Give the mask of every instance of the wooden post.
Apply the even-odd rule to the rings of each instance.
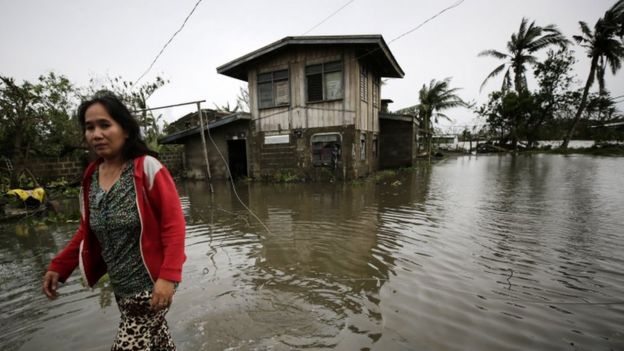
[[[200,133],[202,142],[204,158],[206,163],[208,179],[211,193],[214,193],[214,191],[211,180],[211,175],[208,154],[204,131],[203,114],[201,108],[201,102],[197,102],[198,114],[198,115],[200,122]]]

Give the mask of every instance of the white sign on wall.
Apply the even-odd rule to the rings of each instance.
[[[284,143],[288,144],[290,142],[289,139],[289,134],[285,134],[283,135],[279,135],[265,136],[264,139],[264,144],[280,144]]]

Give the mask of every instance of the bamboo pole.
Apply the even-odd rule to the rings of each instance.
[[[204,132],[203,114],[201,108],[201,102],[197,102],[198,114],[200,122],[200,133],[202,142],[202,146],[207,172],[210,189],[210,193],[214,193],[214,190],[212,185],[210,167],[207,148]]]

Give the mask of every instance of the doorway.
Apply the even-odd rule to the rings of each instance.
[[[227,143],[228,150],[229,166],[231,173],[233,179],[237,179],[245,177],[248,175],[247,170],[246,139],[240,139],[238,140],[228,140]]]

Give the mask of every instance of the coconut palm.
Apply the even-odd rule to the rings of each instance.
[[[424,83],[419,92],[419,104],[408,108],[417,112],[425,130],[427,135],[426,139],[427,145],[427,154],[431,155],[431,143],[433,131],[432,121],[437,124],[440,118],[451,120],[443,111],[456,107],[467,106],[467,103],[462,100],[456,93],[461,88],[451,88],[450,85],[451,78],[449,77],[441,81],[431,80],[428,86]]]
[[[509,91],[512,84],[512,73],[514,89],[519,93],[527,88],[525,72],[526,70],[526,64],[533,64],[537,63],[537,59],[533,54],[538,51],[552,45],[566,46],[569,42],[561,33],[554,24],[543,27],[537,26],[534,21],[528,24],[528,18],[523,18],[520,25],[518,32],[512,34],[510,39],[507,43],[507,53],[495,50],[485,50],[478,54],[478,56],[490,56],[506,61],[494,69],[486,78],[481,85],[482,90],[487,81],[505,71],[501,91]]]
[[[581,98],[581,100],[571,126],[567,133],[561,146],[562,149],[566,149],[571,138],[587,105],[589,91],[595,80],[598,80],[600,93],[604,95],[604,74],[607,67],[609,67],[614,75],[621,67],[622,61],[624,58],[624,44],[622,40],[624,36],[624,0],[618,0],[611,8],[607,10],[602,18],[598,19],[593,30],[583,21],[579,22],[581,34],[573,37],[578,44],[586,49],[588,57],[591,59],[590,70]]]

